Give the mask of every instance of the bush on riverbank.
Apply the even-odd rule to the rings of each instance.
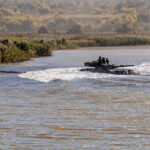
[[[22,61],[27,60],[29,59],[27,54],[23,51],[13,45],[14,46],[9,46],[9,47],[2,45],[0,45],[0,62],[3,63],[19,62]]]
[[[34,45],[35,55],[38,56],[51,56],[51,53],[50,44],[46,43],[40,44],[42,43],[36,43],[38,44]]]
[[[34,57],[41,56],[50,56],[51,54],[50,43],[42,41],[42,40],[38,41],[14,41],[15,46],[20,49],[20,50],[26,52],[24,53],[28,54],[29,57],[33,57],[36,56]]]
[[[9,41],[8,43],[7,40],[8,39],[4,40],[3,39],[0,43],[0,62],[2,63],[19,62],[21,61],[28,60],[33,57],[45,56],[49,56],[53,53],[52,52],[50,48],[50,46],[47,42],[41,43],[40,43],[36,41],[15,41]],[[11,46],[10,44],[11,42]]]

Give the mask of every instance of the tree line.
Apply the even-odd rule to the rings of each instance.
[[[0,5],[0,33],[15,32],[39,32],[44,31],[44,33],[84,33],[91,32],[95,33],[100,32],[114,32],[121,33],[150,32],[150,0],[144,1],[146,0],[122,0],[120,3],[120,0],[75,0],[54,0],[56,1],[50,0],[25,0],[27,1],[21,0],[1,0]],[[44,28],[44,30],[40,29]]]

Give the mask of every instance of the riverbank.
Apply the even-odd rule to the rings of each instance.
[[[142,49],[146,50],[150,50],[150,45],[137,45],[133,46],[115,46],[101,47],[92,47],[92,51],[108,51],[113,50],[111,51],[116,50],[120,51],[135,50],[144,50]],[[88,51],[86,52],[91,51],[91,47],[83,47],[79,49],[76,49],[76,51]]]
[[[47,56],[51,56],[53,50],[72,49],[88,47],[98,47],[102,47],[101,50],[106,50],[106,46],[112,49],[117,49],[117,46],[123,46],[121,49],[125,46],[130,46],[132,49],[136,48],[137,50],[137,46],[149,48],[150,42],[150,37],[147,35],[143,35],[121,34],[94,34],[96,35],[90,34],[71,35],[65,34],[56,34],[58,35],[50,34],[42,34],[24,33],[26,34],[21,33],[18,33],[14,34],[6,34],[0,35],[0,63],[8,63],[19,62],[23,61],[28,60],[31,58],[38,57]],[[88,50],[88,48],[85,49]]]

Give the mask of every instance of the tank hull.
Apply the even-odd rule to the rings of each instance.
[[[110,64],[106,65],[108,64],[103,64],[103,65],[101,64],[97,61],[93,61],[91,62],[85,62],[84,65],[88,67],[91,67],[89,68],[81,69],[81,71],[87,71],[91,72],[95,73],[93,72],[102,73],[116,74],[121,75],[128,75],[135,74],[132,69],[127,68],[135,65],[120,65]]]

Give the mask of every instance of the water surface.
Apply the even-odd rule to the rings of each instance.
[[[123,150],[131,149],[150,150],[150,87],[150,50],[142,49],[132,50],[112,50],[107,48],[107,51],[103,51],[98,48],[88,48],[88,52],[84,49],[71,51],[58,51],[53,54],[53,57],[47,57],[35,59],[26,62],[1,66],[0,70],[22,72],[19,74],[0,74],[0,149],[34,149],[45,150],[50,149],[54,150],[67,149],[76,150],[84,149],[89,150],[93,149],[98,150],[111,150]],[[80,68],[84,68],[83,64],[85,61],[89,61],[97,59],[99,55],[110,58],[112,64],[132,64],[136,65],[133,69],[138,72],[138,75],[130,75],[132,76],[120,75],[103,74],[84,72],[80,72]]]

